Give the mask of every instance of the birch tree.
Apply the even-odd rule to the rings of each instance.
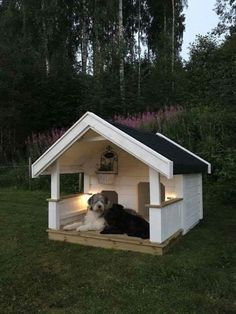
[[[171,44],[171,69],[172,73],[174,72],[175,58],[175,0],[172,0],[172,35],[171,39],[172,37]]]
[[[118,29],[119,47],[119,54],[120,62],[119,69],[120,87],[120,92],[121,102],[124,108],[125,104],[125,88],[124,65],[124,44],[123,25],[123,4],[122,0],[119,0],[119,6],[118,25]],[[125,112],[125,107],[124,110]]]
[[[83,0],[82,5],[83,16],[82,21],[82,33],[81,52],[82,70],[83,75],[87,73],[87,63],[88,45],[88,11],[87,7],[86,2],[87,1]]]

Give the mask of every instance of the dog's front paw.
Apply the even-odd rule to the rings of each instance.
[[[69,224],[64,226],[63,229],[64,230],[66,231],[75,230],[80,226],[81,226],[82,223],[80,222],[74,222],[76,223]]]
[[[88,231],[88,230],[87,226],[81,225],[83,226],[80,226],[75,230],[79,232],[82,231]]]

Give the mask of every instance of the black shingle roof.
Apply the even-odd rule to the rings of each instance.
[[[113,125],[122,131],[155,151],[173,162],[174,169],[174,174],[202,173],[207,172],[208,167],[207,164],[170,142],[164,138],[155,134],[148,132],[135,129],[115,122],[109,122]]]

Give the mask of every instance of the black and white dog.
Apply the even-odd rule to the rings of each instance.
[[[125,209],[122,205],[118,204],[113,204],[111,208],[107,209],[104,214],[105,222],[106,220],[106,225],[104,229],[99,233],[106,234],[127,234],[128,236],[139,237],[145,239],[149,238],[149,224],[144,218]]]
[[[110,207],[110,203],[108,199],[100,193],[98,193],[91,196],[88,201],[88,205],[87,212],[82,222],[76,222],[72,224],[67,225],[63,227],[63,231],[64,230],[88,231],[91,230],[100,231],[104,229],[105,225],[104,212]]]

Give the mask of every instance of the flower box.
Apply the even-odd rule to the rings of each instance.
[[[108,185],[110,185],[114,183],[115,177],[115,176],[117,173],[113,171],[96,171],[97,176],[99,184]]]

